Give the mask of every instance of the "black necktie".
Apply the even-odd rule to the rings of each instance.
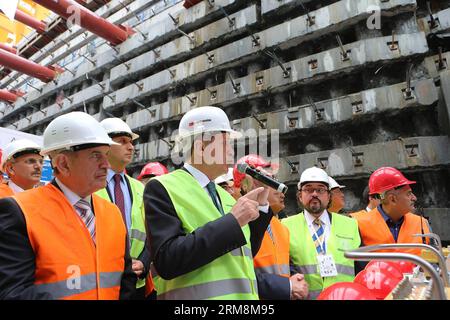
[[[221,214],[222,215],[224,215],[223,209],[218,200],[218,195],[215,186],[214,182],[210,181],[206,186],[209,194],[214,204],[218,210]]]

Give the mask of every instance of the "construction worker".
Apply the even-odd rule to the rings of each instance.
[[[44,140],[41,154],[50,156],[54,170],[55,179],[49,184],[17,194],[13,197],[0,199],[0,299],[128,299],[134,294],[136,283],[136,276],[131,267],[131,258],[129,257],[127,233],[118,207],[92,193],[105,186],[108,166],[107,153],[114,142],[109,138],[100,124],[91,116],[82,112],[73,112],[55,118],[47,127],[43,135]]]
[[[1,158],[1,170],[7,174],[9,178],[8,184],[0,184],[0,198],[11,196],[22,191],[34,188],[40,182],[43,164],[43,158],[39,153],[41,149],[39,145],[32,141],[24,139],[11,141],[5,148]]]
[[[287,228],[281,224],[274,211],[274,215],[265,233],[261,247],[254,259],[254,264],[258,285],[259,297],[263,299],[291,300],[304,299],[308,296],[308,287],[303,275],[296,273],[290,277],[289,258],[289,232]],[[238,160],[234,168],[233,173],[235,188],[239,188],[242,195],[246,194],[250,191],[263,185],[263,184],[246,174],[240,173],[237,169],[237,165],[241,163],[247,163],[249,166],[259,170],[269,176],[273,176],[271,163],[266,161],[261,157],[257,155],[248,155]],[[269,205],[279,212],[284,206],[277,193],[281,193],[271,188],[269,193]],[[274,199],[271,205],[270,199]]]
[[[234,183],[233,172],[233,168],[229,168],[226,174],[220,176],[216,178],[214,182],[225,190],[233,196],[234,196],[235,192]]]
[[[417,215],[413,214],[414,210],[414,204],[417,200],[411,189],[410,185],[417,183],[409,180],[398,170],[391,167],[382,167],[373,172],[369,179],[369,192],[379,198],[381,203],[377,207],[366,214],[356,216],[362,241],[365,246],[381,244],[398,243],[423,243],[423,238],[412,236],[416,234],[430,233],[430,229],[427,220]],[[406,249],[400,251],[420,255],[421,249]]]
[[[303,274],[309,286],[309,299],[316,299],[322,290],[337,282],[352,282],[355,274],[354,267],[354,262],[344,257],[344,251],[355,249],[360,246],[360,238],[356,221],[349,217],[326,211],[330,200],[329,181],[327,173],[323,170],[316,167],[312,167],[305,170],[301,175],[297,195],[305,210],[299,214],[283,219],[282,223],[290,230],[290,249],[291,269]]]
[[[334,178],[330,177],[329,176],[329,180],[330,192],[331,198],[329,206],[328,211],[334,213],[338,213],[344,208],[345,204],[345,196],[343,191],[341,190],[345,188],[345,186],[343,185],[338,184]]]
[[[380,204],[380,200],[377,196],[372,194],[370,191],[369,186],[366,186],[366,187],[363,192],[362,199],[366,201],[367,201],[367,205],[365,209],[352,213],[349,214],[351,217],[356,218],[360,215],[364,215],[374,209]]]
[[[266,228],[272,216],[268,207],[268,188],[257,188],[241,198],[236,202],[228,193],[213,182],[215,178],[227,172],[229,166],[233,161],[233,150],[230,140],[240,135],[231,129],[229,119],[222,109],[214,107],[198,107],[187,112],[180,121],[177,141],[182,147],[185,158],[184,167],[162,176],[151,179],[146,186],[144,198],[146,220],[154,266],[160,277],[156,289],[159,299],[258,299],[256,278],[253,266],[253,257],[259,249]]]
[[[126,166],[132,161],[134,150],[133,141],[139,138],[139,135],[132,132],[130,128],[124,121],[119,118],[107,118],[100,122],[108,135],[116,144],[111,146],[108,156],[108,160],[111,167],[107,169],[106,187],[95,193],[101,197],[116,204],[120,210],[124,222],[127,227],[128,235],[131,243],[130,252],[132,259],[133,270],[138,277],[136,295],[133,299],[140,300],[145,299],[145,283],[147,275],[150,269],[150,253],[146,245],[145,219],[143,201],[143,195],[144,187],[142,183],[126,174],[125,171]]]
[[[137,179],[138,180],[145,185],[146,185],[149,180],[153,177],[163,175],[169,173],[168,169],[162,164],[158,162],[150,162],[143,167]]]

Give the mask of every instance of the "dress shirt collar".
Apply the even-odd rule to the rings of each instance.
[[[57,184],[60,188],[63,193],[68,200],[71,205],[73,206],[82,198],[71,190],[66,186],[57,178],[55,178],[55,180]],[[84,200],[91,204],[91,196],[87,196],[87,197],[82,200]]]
[[[324,226],[329,225],[331,224],[329,216],[327,210],[324,210],[320,217],[320,220]],[[312,226],[314,221],[316,218],[312,215],[305,209],[304,211],[304,215],[308,226]]]
[[[12,189],[15,194],[20,193],[24,191],[25,190],[16,184],[11,180],[8,182],[8,186]]]
[[[191,165],[186,163],[185,162],[184,167],[199,183],[202,188],[206,188],[206,186],[210,181],[210,179],[202,172]]]
[[[112,181],[114,176],[115,176],[116,172],[110,168],[108,168],[107,171],[107,184],[108,184]],[[119,173],[121,176],[123,180],[125,177],[125,172],[120,172],[122,173]]]

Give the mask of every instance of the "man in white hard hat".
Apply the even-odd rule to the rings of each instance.
[[[145,299],[145,287],[146,277],[150,268],[150,253],[146,245],[146,236],[144,215],[143,196],[144,187],[142,183],[126,174],[125,171],[126,166],[130,164],[133,158],[134,150],[133,141],[139,138],[139,135],[133,133],[128,125],[121,118],[107,118],[100,122],[108,135],[117,145],[112,145],[107,158],[111,167],[107,172],[107,186],[95,193],[101,197],[116,204],[121,211],[123,220],[127,227],[128,234],[131,243],[130,252],[132,259],[133,270],[136,274],[138,278],[135,300],[141,300]]]
[[[356,221],[354,219],[326,211],[330,200],[329,181],[328,175],[323,169],[312,167],[307,169],[301,174],[297,196],[304,208],[303,212],[285,219],[281,221],[290,230],[290,245],[291,273],[295,271],[304,274],[309,286],[309,299],[315,299],[323,289],[337,282],[349,282],[353,281],[355,274],[353,261],[344,257],[344,251],[358,248],[361,242]]]
[[[343,191],[341,190],[345,188],[345,186],[343,185],[338,184],[335,179],[331,177],[329,177],[329,181],[330,195],[331,197],[329,206],[328,211],[334,213],[339,213],[345,206],[345,196]]]
[[[233,162],[233,151],[230,139],[238,137],[238,133],[231,129],[229,119],[222,109],[214,107],[200,107],[187,112],[180,121],[179,128],[180,141],[184,147],[185,163],[183,168],[162,176],[153,178],[146,186],[144,200],[147,226],[154,266],[160,277],[155,285],[159,299],[238,299],[243,300],[258,299],[256,278],[253,266],[253,257],[259,249],[265,231],[272,216],[268,207],[268,188],[258,188],[241,197],[237,202],[228,193],[213,182],[215,178],[227,172],[228,168]]]
[[[13,197],[0,199],[0,299],[77,299],[88,300],[105,299],[109,300],[130,298],[136,290],[136,276],[131,268],[131,259],[129,255],[127,233],[118,207],[92,193],[105,186],[108,166],[107,154],[111,145],[115,144],[108,136],[100,124],[91,116],[82,112],[73,112],[55,118],[46,128],[41,153],[50,157],[54,171],[55,179],[49,184],[18,194]]]
[[[9,179],[8,183],[0,185],[0,198],[11,196],[22,191],[34,188],[40,182],[43,164],[43,157],[39,154],[41,147],[35,142],[25,139],[18,140],[14,140],[7,145],[2,153],[1,162],[0,166],[2,171],[8,175]]]

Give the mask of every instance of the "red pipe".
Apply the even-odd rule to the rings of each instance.
[[[4,50],[0,50],[0,65],[2,65],[9,69],[11,69],[28,75],[39,79],[44,82],[49,82],[53,80],[56,76],[57,72],[48,67],[45,67],[28,60],[19,56],[13,54]]]
[[[98,36],[107,40],[113,45],[117,45],[125,41],[134,31],[130,28],[122,25],[117,26],[102,18],[76,2],[72,0],[61,0],[57,1],[51,0],[33,0],[33,1],[67,19],[71,19],[71,21],[75,22],[79,21],[81,27],[97,35]],[[80,12],[80,19],[78,20],[72,17],[76,12]]]
[[[1,89],[0,90],[0,100],[9,102],[10,103],[14,103],[18,99],[18,95],[14,94],[14,93],[7,90]]]
[[[17,54],[17,49],[14,47],[12,47],[2,43],[0,43],[0,49],[2,49],[14,54]]]
[[[186,0],[183,5],[186,9],[187,9],[201,2],[203,0]]]
[[[15,18],[14,19],[36,30],[40,33],[45,33],[46,31],[46,25],[44,22],[40,21],[29,15],[20,10],[16,10]]]

